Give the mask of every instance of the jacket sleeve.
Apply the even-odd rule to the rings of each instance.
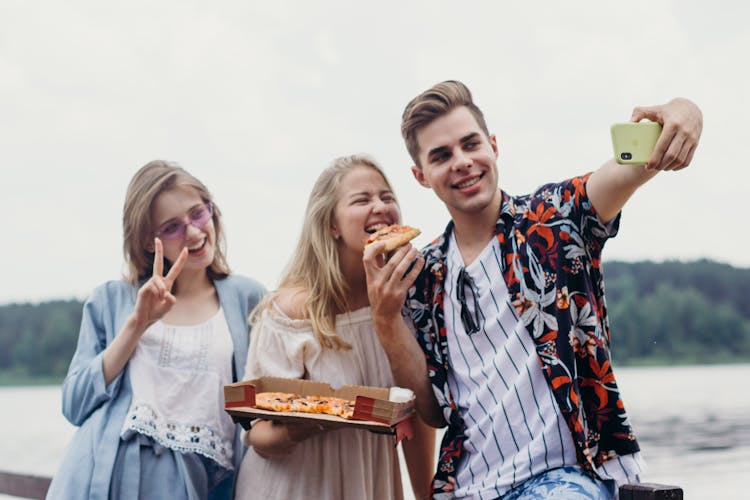
[[[115,323],[112,311],[113,304],[109,304],[105,285],[96,290],[84,305],[77,347],[62,388],[62,411],[66,419],[74,425],[79,426],[98,408],[104,403],[115,397],[119,389],[124,370],[106,386],[102,368],[102,353],[116,332],[110,331]]]

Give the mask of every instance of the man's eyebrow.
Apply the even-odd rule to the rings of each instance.
[[[429,157],[433,155],[439,154],[450,150],[447,146],[439,146],[429,151],[427,156]],[[463,137],[459,141],[460,143],[464,143],[468,141],[473,140],[480,136],[478,132],[473,132]]]
[[[437,154],[449,151],[449,148],[446,146],[439,146],[429,151],[428,155],[426,156],[430,157],[436,154]]]
[[[476,139],[479,135],[479,133],[477,132],[473,132],[465,136],[460,139],[460,142],[466,142],[470,140]]]

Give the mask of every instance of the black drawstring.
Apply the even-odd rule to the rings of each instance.
[[[470,335],[478,332],[480,328],[480,312],[478,302],[476,286],[473,280],[463,267],[458,271],[457,286],[457,297],[461,305],[460,315],[465,331]],[[474,310],[473,315],[466,301],[466,288],[470,290],[473,301]]]

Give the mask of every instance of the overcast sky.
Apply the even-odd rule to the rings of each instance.
[[[750,240],[744,215],[750,178],[748,159],[750,12],[747,2],[650,1],[506,2],[379,1],[375,2],[129,1],[113,7],[112,2],[3,0],[0,4],[0,157],[3,227],[0,303],[84,297],[99,283],[122,276],[121,210],[127,182],[139,167],[156,157],[176,161],[207,184],[225,215],[230,264],[236,273],[251,275],[273,289],[296,241],[308,193],[316,176],[336,156],[365,152],[380,160],[396,189],[405,221],[424,230],[416,243],[421,246],[441,232],[449,217],[437,198],[414,181],[399,129],[402,108],[415,95],[441,80],[460,79],[470,87],[499,143],[500,187],[514,194],[595,169],[612,155],[609,125],[629,119],[633,106],[663,103],[678,95],[693,99],[704,111],[704,134],[690,169],[660,175],[635,194],[624,210],[620,233],[605,249],[606,260],[712,259],[743,267],[750,266]]]

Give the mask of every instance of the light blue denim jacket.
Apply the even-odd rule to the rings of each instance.
[[[77,347],[62,389],[62,407],[64,416],[74,425],[79,427],[65,454],[48,492],[47,499],[106,499],[109,493],[110,481],[122,426],[131,402],[132,390],[126,368],[106,387],[102,369],[102,353],[121,329],[135,306],[136,289],[124,281],[109,281],[95,289],[84,306]],[[244,372],[249,342],[248,314],[265,293],[265,288],[255,280],[241,276],[231,276],[214,282],[234,345],[233,365],[235,381],[241,379]],[[234,466],[237,471],[243,456],[239,425],[235,437]]]

